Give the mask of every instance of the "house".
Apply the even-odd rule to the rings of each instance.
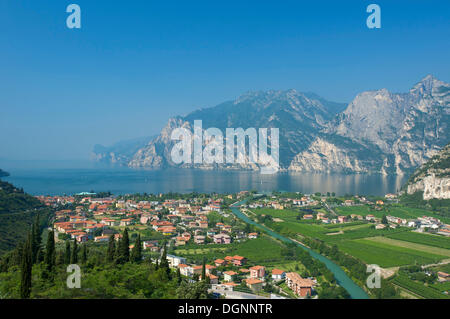
[[[307,214],[303,216],[303,219],[308,220],[310,220],[314,218],[314,216],[310,214]]]
[[[443,272],[442,273],[441,271],[437,273],[438,277],[438,281],[443,282],[445,282],[450,281],[450,274]]]
[[[224,281],[230,282],[234,281],[235,277],[239,274],[233,271],[226,271],[222,274],[224,274]]]
[[[345,216],[338,216],[338,219],[339,223],[344,223],[348,221],[348,218]]]
[[[219,244],[230,244],[231,242],[231,237],[229,235],[221,233],[222,234],[217,234],[213,236],[214,243]]]
[[[133,220],[134,219],[129,218],[127,219],[122,219],[120,222],[120,226],[127,226],[131,225],[131,224]]]
[[[169,263],[170,267],[176,267],[180,264],[186,264],[186,258],[168,254],[167,257],[167,259]]]
[[[94,242],[108,242],[109,240],[109,236],[98,236],[94,238]]]
[[[245,280],[247,287],[248,287],[254,292],[258,292],[262,290],[263,283],[264,282],[259,279],[255,278],[249,278]]]
[[[245,264],[246,260],[246,258],[241,256],[236,255],[232,257],[232,261],[233,265],[238,266],[243,266]]]
[[[195,236],[194,237],[194,243],[199,244],[204,244],[205,242],[205,236],[199,235]]]
[[[250,278],[264,278],[265,274],[265,267],[263,266],[254,266],[249,268],[250,270]]]
[[[256,233],[249,233],[248,236],[249,239],[254,239],[258,238],[258,234]]]
[[[375,229],[379,230],[382,229],[386,228],[387,227],[383,224],[377,224],[375,227]]]
[[[206,274],[206,276],[208,276],[210,280],[210,284],[218,284],[218,281],[219,277],[215,275],[211,274]]]
[[[273,269],[272,272],[272,280],[277,281],[279,281],[285,279],[286,274],[285,271],[278,269]]]
[[[375,216],[371,214],[367,214],[369,215],[366,215],[366,220],[370,221],[375,219]]]
[[[384,205],[384,202],[381,200],[377,200],[376,203],[376,205]]]
[[[225,260],[221,259],[216,259],[214,262],[216,267],[224,266],[228,263]]]
[[[309,295],[310,296],[311,295],[314,284],[313,280],[307,279],[303,279],[299,274],[292,272],[286,274],[286,283],[289,288],[297,295],[301,297],[305,297]]]

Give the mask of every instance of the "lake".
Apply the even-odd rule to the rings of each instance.
[[[233,193],[245,190],[257,190],[261,192],[282,191],[309,193],[320,192],[334,192],[338,195],[352,194],[367,195],[381,195],[398,191],[407,178],[406,176],[385,176],[378,174],[336,174],[280,173],[272,175],[262,175],[258,172],[246,171],[228,171],[181,169],[152,170],[119,168],[15,168],[1,167],[12,175],[3,179],[33,195],[43,195],[72,194],[87,191],[109,191],[115,194],[143,193],[190,192],[202,192]]]

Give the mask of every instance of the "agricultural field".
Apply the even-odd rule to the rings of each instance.
[[[430,299],[449,299],[450,296],[444,294],[439,290],[432,287],[427,286],[422,283],[412,280],[407,276],[403,274],[398,274],[390,281],[398,286],[407,290],[423,298]]]
[[[190,258],[197,259],[205,257],[210,262],[218,258],[223,258],[227,255],[238,255],[246,257],[251,263],[278,261],[282,259],[281,250],[284,246],[284,245],[268,236],[262,236],[259,238],[250,240],[240,243],[234,243],[227,245],[222,245],[222,247],[218,247],[215,245],[200,245],[194,248],[179,248],[175,249],[174,254]]]
[[[450,249],[450,239],[443,236],[431,234],[414,232],[409,230],[408,232],[396,233],[397,234],[388,235],[387,237],[394,239],[411,242],[413,243],[422,244],[429,246],[437,247],[446,249]]]
[[[443,259],[443,256],[412,249],[390,245],[367,239],[358,239],[354,240],[350,240],[337,243],[339,249],[359,259],[368,264],[377,264],[382,267],[385,268],[397,266],[419,264],[427,264],[437,262]]]
[[[419,251],[428,252],[432,254],[439,255],[443,257],[450,257],[450,250],[444,248],[436,247],[431,247],[427,245],[409,242],[394,239],[385,237],[375,236],[377,237],[372,237],[365,239],[379,243],[384,243],[390,245]]]

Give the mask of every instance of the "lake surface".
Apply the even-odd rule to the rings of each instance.
[[[103,168],[78,168],[74,169],[62,168],[15,168],[1,167],[12,175],[2,179],[22,188],[27,192],[34,195],[43,195],[72,194],[87,191],[109,191],[115,194],[144,193],[189,192],[203,192],[232,193],[244,190],[257,190],[262,192],[277,191],[291,191],[307,193],[322,192],[334,192],[338,195],[350,194],[371,195],[382,195],[399,190],[402,184],[406,181],[406,177],[394,176],[386,176],[375,174],[355,174],[349,175],[335,174],[280,173],[272,175],[262,175],[258,172],[244,171],[224,171],[181,169],[155,170]]]
[[[316,252],[311,249],[277,233],[262,225],[255,222],[249,218],[244,214],[236,207],[232,206],[231,210],[237,217],[250,224],[254,225],[263,229],[271,236],[285,242],[294,244],[309,252],[309,253],[313,258],[318,260],[325,264],[326,267],[333,273],[337,283],[345,289],[350,295],[352,299],[368,299],[369,297],[366,292],[353,281],[345,272],[345,271],[332,261],[326,257]],[[241,201],[243,202],[236,203],[236,206],[241,204],[246,201]]]

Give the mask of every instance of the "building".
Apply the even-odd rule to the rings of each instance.
[[[254,266],[249,268],[250,270],[250,278],[264,278],[265,274],[265,267],[261,266]]]
[[[438,281],[443,282],[445,282],[450,281],[450,274],[443,272],[442,273],[441,271],[437,273],[438,277]]]
[[[237,273],[233,271],[226,271],[222,274],[224,274],[224,281],[230,282],[234,281],[234,280],[238,274],[239,273]]]
[[[305,297],[312,294],[312,290],[314,285],[313,281],[309,279],[303,279],[299,274],[292,272],[286,274],[286,283],[289,288],[297,295],[301,297]]]
[[[272,272],[272,280],[277,281],[284,280],[286,275],[285,271],[278,269],[273,269]]]
[[[179,264],[186,264],[186,258],[168,254],[167,257],[167,259],[171,268],[172,266],[173,268],[178,267]]]
[[[262,290],[263,285],[263,281],[262,281],[259,279],[254,278],[250,278],[245,280],[247,287],[248,287],[254,292],[258,292]]]

